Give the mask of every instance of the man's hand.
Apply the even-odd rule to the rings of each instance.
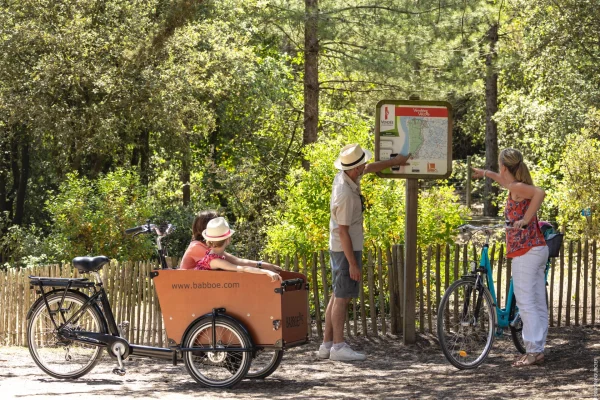
[[[392,160],[394,166],[399,165],[409,165],[409,163],[407,162],[410,158],[411,156],[410,152],[409,154],[405,156],[406,155],[399,154],[391,160]]]
[[[349,270],[350,278],[355,281],[359,281],[361,277],[360,269],[355,265],[351,265],[349,268]]]

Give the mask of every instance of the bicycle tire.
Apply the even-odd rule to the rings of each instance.
[[[35,363],[48,375],[61,379],[76,379],[86,374],[93,369],[102,356],[102,347],[82,343],[66,339],[57,332],[50,318],[50,313],[61,318],[58,322],[61,326],[78,310],[87,302],[88,296],[76,291],[67,291],[61,308],[64,314],[58,312],[64,292],[62,291],[48,294],[46,298],[51,311],[43,301],[35,303],[31,312],[31,317],[28,322],[27,339],[30,353]],[[84,330],[90,332],[103,333],[107,332],[103,317],[98,309],[94,306],[89,306],[79,318],[71,323],[69,329],[74,330]]]
[[[475,279],[461,279],[454,282],[446,291],[440,303],[437,319],[437,332],[441,348],[445,356],[451,364],[460,369],[474,369],[484,362],[492,347],[494,339],[494,332],[496,324],[496,314],[491,295],[488,289],[484,287],[482,292],[475,289]],[[481,303],[476,320],[474,307],[481,295]],[[453,296],[454,302],[450,301]],[[466,295],[469,294],[467,302]]]
[[[198,348],[198,350],[184,352],[183,357],[186,368],[191,376],[199,383],[209,388],[226,388],[233,387],[246,376],[251,364],[251,352],[227,351],[216,352],[202,351],[203,347],[212,348],[212,317],[201,319],[193,325],[183,339],[183,347],[188,348]],[[217,348],[250,348],[252,344],[250,338],[243,328],[237,322],[222,316],[216,316],[215,320]]]
[[[255,354],[246,377],[252,379],[264,379],[272,374],[279,366],[283,357],[283,350],[258,350]]]
[[[513,342],[517,350],[522,354],[526,354],[526,349],[524,341],[522,335],[523,325],[523,321],[519,316],[519,320],[515,325],[513,322],[517,311],[516,300],[514,293],[513,292],[511,304],[511,309],[509,315],[509,319],[510,323],[509,325]],[[548,291],[546,287],[546,304],[548,308]]]

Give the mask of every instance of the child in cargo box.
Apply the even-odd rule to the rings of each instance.
[[[218,217],[215,211],[206,211],[199,214],[196,218],[193,225],[193,240],[185,253],[180,266],[181,269],[196,269],[205,270],[218,269],[269,275],[273,281],[282,279],[277,272],[281,270],[278,266],[260,261],[241,259],[225,252],[226,247],[230,244],[230,238],[234,231],[230,229],[226,220],[222,217]]]

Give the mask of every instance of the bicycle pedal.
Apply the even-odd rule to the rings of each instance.
[[[120,376],[124,376],[126,373],[125,369],[118,368],[114,368],[112,371],[112,373]]]

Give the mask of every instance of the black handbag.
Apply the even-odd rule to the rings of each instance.
[[[559,257],[561,247],[563,242],[564,234],[559,232],[557,233],[549,234],[545,240],[549,250],[549,257]]]

